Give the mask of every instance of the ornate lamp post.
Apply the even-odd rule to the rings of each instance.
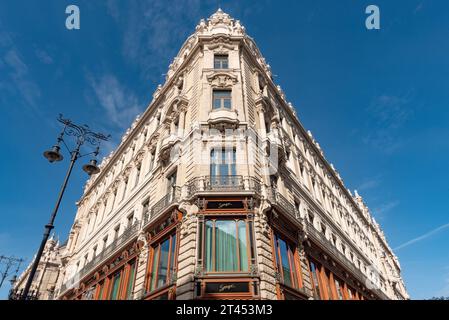
[[[99,152],[99,146],[101,142],[109,140],[110,135],[107,136],[103,134],[94,132],[86,125],[77,125],[68,119],[64,119],[60,113],[58,120],[65,126],[57,139],[57,144],[49,150],[44,152],[44,157],[47,158],[50,163],[63,160],[63,156],[60,152],[60,147],[61,143],[66,147],[71,157],[70,164],[56,202],[56,204],[49,221],[45,226],[43,237],[42,241],[33,263],[30,273],[23,291],[21,294],[21,299],[24,300],[28,299],[30,288],[40,261],[42,254],[51,231],[54,227],[54,221],[74,165],[79,158],[89,155],[97,156]],[[97,161],[94,157],[89,163],[83,166],[83,169],[89,176],[95,174],[99,173],[100,169],[97,165]],[[86,142],[90,143],[92,146],[96,146],[96,151],[82,155],[80,152],[81,146]],[[76,146],[74,150],[70,150],[64,140],[64,135],[69,136],[73,136],[76,140]]]

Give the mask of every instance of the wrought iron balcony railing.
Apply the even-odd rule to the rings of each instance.
[[[343,254],[326,238],[324,234],[320,232],[315,228],[313,224],[308,221],[306,222],[307,230],[307,234],[321,245],[323,249],[333,256],[338,262],[355,276],[359,281],[359,282],[364,283],[371,288],[371,291],[375,293],[379,298],[384,299],[389,299],[384,292],[377,288],[367,276],[363,274],[361,270],[360,270]]]
[[[274,204],[277,208],[284,212],[289,216],[295,220],[301,221],[299,212],[293,203],[292,203],[286,198],[276,190],[272,188],[268,188],[268,200]]]
[[[207,177],[206,181],[205,190],[213,190],[224,191],[228,190],[237,191],[244,189],[243,182],[243,177],[236,175],[224,175],[220,176],[211,176]]]
[[[130,226],[126,228],[122,234],[111,243],[103,250],[83,267],[79,271],[75,276],[70,279],[61,286],[61,293],[65,292],[68,289],[74,285],[86,275],[103,262],[108,258],[110,258],[112,253],[125,245],[130,239],[136,235],[141,224],[137,221]]]
[[[168,193],[162,198],[152,206],[151,210],[144,216],[144,225],[145,225],[152,220],[161,214],[165,209],[169,207],[180,199],[181,195],[181,188],[179,187],[174,187],[172,191]]]
[[[259,181],[255,178],[238,175],[221,175],[219,176],[205,176],[197,177],[191,180],[187,184],[187,190],[188,196],[192,196],[200,192],[232,192],[247,191],[259,193],[261,192],[261,185]]]

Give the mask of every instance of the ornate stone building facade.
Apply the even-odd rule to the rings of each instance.
[[[305,130],[280,87],[274,84],[270,68],[240,22],[219,10],[206,20],[201,20],[194,34],[187,39],[168,70],[165,84],[158,87],[146,111],[136,119],[116,150],[101,163],[101,173],[87,181],[69,237],[57,294],[59,299],[294,299],[408,299],[401,276],[399,263],[361,197],[348,191],[337,171],[327,160],[311,133]]]
[[[62,263],[61,258],[64,254],[65,244],[60,245],[59,241],[51,237],[46,244],[43,254],[37,269],[32,283],[30,288],[31,296],[36,299],[43,300],[50,300],[55,298],[55,291],[61,272]],[[31,263],[16,280],[13,284],[10,293],[10,299],[14,299],[21,294],[24,288],[30,272],[32,263]]]

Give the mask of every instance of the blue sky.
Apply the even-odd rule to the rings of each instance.
[[[449,2],[442,0],[372,1],[225,1],[219,2],[224,11],[241,20],[247,31],[256,41],[288,98],[296,107],[301,121],[313,134],[350,189],[359,191],[383,228],[391,247],[397,249],[407,287],[412,297],[416,299],[449,294],[449,189],[448,185],[449,141],[449,18]],[[113,135],[113,141],[104,146],[105,153],[111,151],[135,116],[143,111],[179,48],[201,18],[209,17],[217,9],[218,1],[88,1],[74,0],[33,1],[0,1],[0,144],[2,155],[0,159],[0,254],[25,257],[29,262],[37,248],[69,161],[50,165],[42,156],[42,151],[54,144],[59,127],[55,119],[59,113],[99,130]],[[56,233],[64,240],[71,226],[86,177],[79,162],[76,167],[56,221]],[[370,4],[379,5],[381,12],[381,31],[368,31],[365,27],[365,7]],[[81,12],[81,30],[70,31],[65,28],[65,7],[70,4],[78,5]],[[0,296],[5,298],[8,286],[4,284]]]

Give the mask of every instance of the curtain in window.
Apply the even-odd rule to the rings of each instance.
[[[153,256],[153,260],[152,267],[151,276],[150,291],[155,289],[156,279],[156,275],[159,258],[159,246],[158,246],[154,248]]]
[[[104,282],[100,283],[99,286],[100,286],[98,295],[97,300],[103,300],[104,284]]]
[[[111,300],[116,300],[118,299],[119,291],[120,284],[121,274],[119,271],[115,276],[114,274],[113,283],[111,294]]]
[[[135,267],[136,265],[134,261],[130,266],[129,270],[129,274],[127,286],[127,290],[126,299],[129,300],[132,298],[132,291],[134,283],[135,273]]]
[[[216,221],[215,226],[215,243],[216,271],[221,272],[229,272],[238,271],[238,262],[237,251],[236,232],[235,221],[229,220],[223,220],[221,221]]]
[[[310,268],[312,276],[314,289],[315,294],[317,298],[320,298],[320,289],[318,269],[314,262],[310,262]]]
[[[213,265],[213,261],[212,257],[213,253],[212,249],[213,243],[213,221],[210,220],[206,222],[205,227],[205,231],[206,235],[205,240],[206,243],[205,250],[206,272],[207,270],[209,272],[214,270]]]
[[[240,267],[241,271],[248,271],[248,257],[247,238],[246,225],[245,221],[239,221],[238,224],[238,228],[239,250],[239,255]]]

